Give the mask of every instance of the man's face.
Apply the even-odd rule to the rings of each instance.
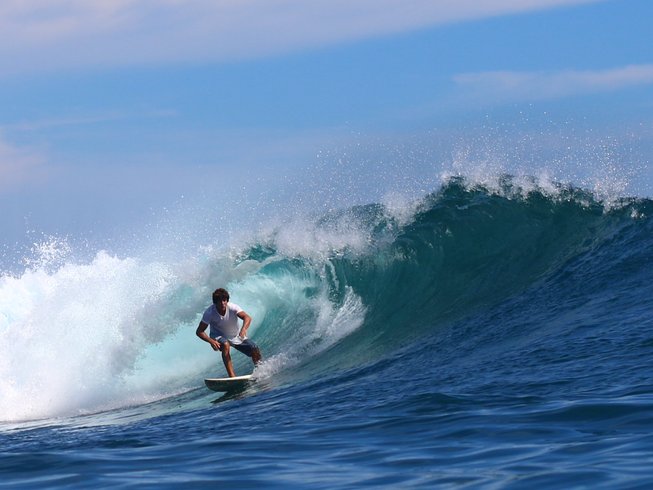
[[[224,315],[224,314],[226,311],[228,300],[229,299],[220,299],[217,305],[219,313]]]

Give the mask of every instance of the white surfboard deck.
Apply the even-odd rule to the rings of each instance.
[[[212,390],[218,392],[227,392],[242,389],[251,381],[252,375],[244,375],[240,376],[223,378],[207,378],[204,380],[207,387]]]

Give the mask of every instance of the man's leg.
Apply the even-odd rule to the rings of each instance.
[[[261,362],[262,358],[260,351],[261,350],[257,347],[252,350],[252,359],[255,366],[259,364]]]
[[[253,341],[247,339],[238,345],[234,345],[233,347],[249,357],[251,357],[253,362],[255,366],[259,364],[262,360],[262,356],[258,347]]]
[[[222,345],[222,358],[229,377],[234,377],[236,376],[234,371],[230,354],[230,346],[229,342],[223,342]]]

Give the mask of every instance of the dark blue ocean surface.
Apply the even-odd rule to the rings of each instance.
[[[21,290],[3,303],[0,451],[0,485],[13,488],[96,487],[355,488],[363,487],[406,488],[650,488],[653,484],[653,202],[643,199],[604,203],[577,189],[562,186],[555,192],[517,190],[508,178],[501,190],[473,187],[454,180],[416,204],[409,215],[392,215],[382,204],[357,207],[263,234],[232,250],[193,257],[197,269],[99,255],[92,264],[67,264],[50,271],[32,270],[19,277],[3,276],[2,295]],[[225,374],[219,358],[193,334],[211,290],[224,284],[255,319],[252,336],[262,348],[267,360],[254,373],[258,381],[242,392],[222,396],[204,388],[202,378]],[[38,315],[29,294],[33,290],[47,303],[69,299],[62,311],[51,311],[51,328],[65,339],[53,345],[54,355],[35,347],[28,315]],[[97,303],[92,312],[97,324],[93,333],[106,348],[64,333],[88,317],[82,291],[99,287],[120,310],[115,320]],[[252,371],[248,360],[235,353],[238,374]],[[148,294],[141,293],[133,278],[146,282]]]

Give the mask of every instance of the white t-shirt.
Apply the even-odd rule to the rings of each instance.
[[[211,305],[203,314],[202,321],[210,326],[210,331],[209,336],[212,338],[223,337],[227,339],[231,339],[237,337],[240,330],[237,314],[243,310],[236,304],[229,302],[224,316],[220,315],[215,304]]]

